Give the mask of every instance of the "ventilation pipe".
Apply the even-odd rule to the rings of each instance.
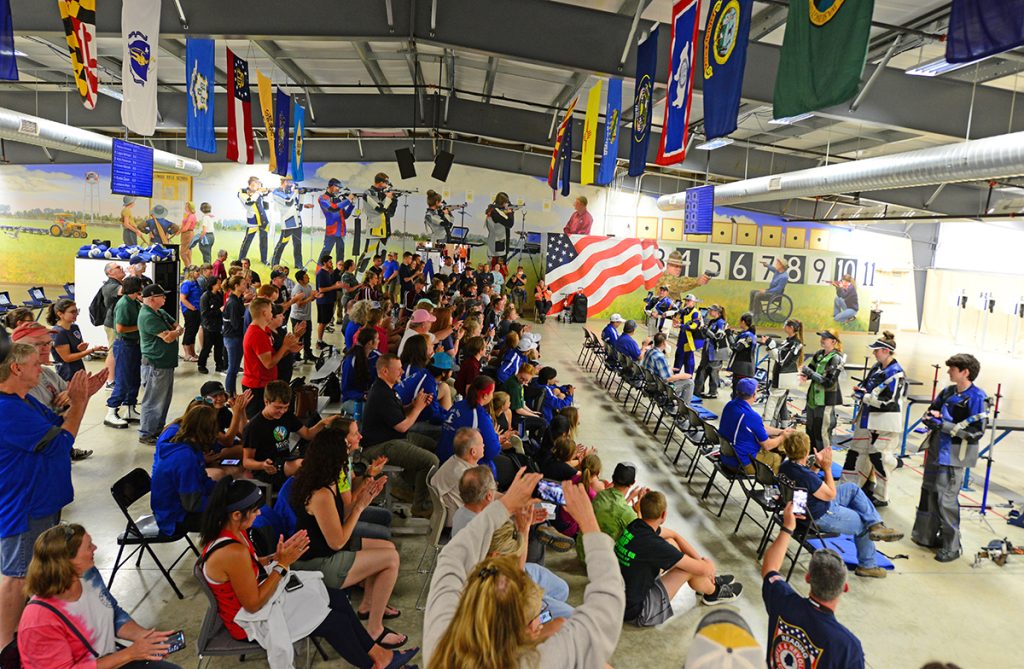
[[[110,160],[112,153],[112,138],[90,131],[49,120],[6,109],[0,107],[0,138],[80,155],[90,156]],[[154,150],[154,169],[158,171],[176,172],[196,177],[201,174],[203,167],[200,161],[159,150]]]
[[[969,181],[992,180],[1024,175],[1024,131],[937,147],[761,177],[715,186],[715,204],[723,205],[782,200],[801,197],[833,195]],[[664,211],[684,209],[685,191],[661,196],[657,206]]]

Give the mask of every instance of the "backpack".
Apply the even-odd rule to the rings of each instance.
[[[107,310],[103,294],[103,286],[108,285],[104,283],[95,295],[89,305],[88,311],[90,321],[93,326],[99,327],[103,326],[106,319]]]
[[[572,303],[571,318],[571,322],[578,323],[586,323],[588,314],[588,299],[586,295],[581,292],[575,296]]]

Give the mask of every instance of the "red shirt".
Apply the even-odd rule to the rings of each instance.
[[[270,329],[263,329],[253,324],[247,330],[243,339],[243,365],[244,369],[241,384],[247,388],[263,388],[270,382],[277,379],[277,365],[267,369],[259,358],[262,353],[274,353],[272,334]]]
[[[223,263],[218,257],[212,264],[214,275],[219,277],[223,280],[227,279],[227,274]],[[229,291],[225,291],[226,294]]]
[[[240,640],[247,640],[247,635],[238,624],[233,620],[242,607],[239,599],[230,582],[220,583],[214,583],[207,579],[207,583],[213,593],[218,605],[218,612],[226,629],[233,638]],[[259,565],[254,548],[247,536],[243,534],[244,544],[250,554],[254,574],[259,578]],[[226,530],[222,530],[217,539],[203,549],[203,557],[207,554],[213,546],[220,543],[221,538],[238,542],[238,538]],[[205,577],[205,567],[202,575]]]
[[[463,361],[455,378],[454,383],[456,389],[461,395],[465,395],[468,384],[472,382],[476,377],[480,375],[481,367],[481,363],[473,356],[467,356]]]
[[[589,211],[578,212],[574,211],[563,230],[564,234],[581,235],[589,235],[593,222],[593,218]]]
[[[378,334],[379,340],[378,350],[382,355],[388,353],[389,342],[388,339],[388,332],[383,326],[373,326]]]

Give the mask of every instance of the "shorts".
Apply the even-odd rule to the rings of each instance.
[[[114,341],[116,337],[116,332],[115,328],[103,326],[107,337],[108,343],[108,347],[112,349]]]
[[[338,589],[342,587],[354,563],[356,551],[340,550],[327,557],[295,561],[293,565],[294,569],[306,571],[318,571],[323,574],[325,587]]]
[[[334,302],[326,304],[317,304],[317,324],[329,324],[333,322],[335,304]]]
[[[670,599],[660,577],[648,592],[643,603],[641,611],[635,620],[627,621],[641,627],[650,627],[663,623],[672,617],[674,613],[672,609]]]
[[[59,523],[60,519],[60,513],[41,518],[29,519],[29,528],[23,533],[0,539],[0,574],[5,577],[16,578],[24,578],[33,554],[34,542],[40,534]]]

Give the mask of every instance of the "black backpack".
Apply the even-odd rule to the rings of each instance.
[[[578,323],[586,323],[588,314],[588,299],[586,295],[581,292],[576,295],[573,301],[571,310],[572,314],[571,318],[571,322]]]
[[[91,324],[98,327],[103,326],[106,320],[107,310],[103,294],[103,287],[108,284],[104,283],[95,295],[89,305],[88,311]]]

